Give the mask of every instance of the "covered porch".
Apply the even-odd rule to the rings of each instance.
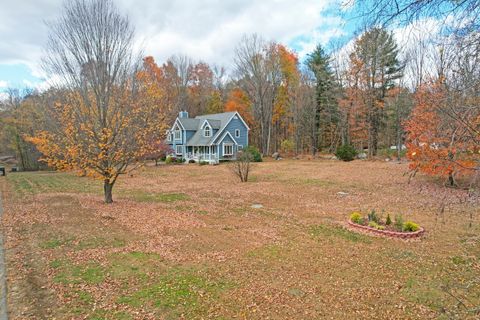
[[[204,161],[210,163],[218,163],[220,159],[218,151],[218,147],[214,145],[210,146],[187,146],[185,158],[188,163],[191,159],[196,162],[200,162]]]

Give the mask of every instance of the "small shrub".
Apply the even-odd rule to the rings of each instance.
[[[379,230],[384,230],[385,228],[385,227],[381,225],[374,221],[370,221],[368,225],[369,226]]]
[[[401,231],[403,230],[403,217],[400,215],[396,215],[395,217],[395,221],[394,226],[396,230]]]
[[[251,163],[253,159],[253,155],[251,153],[247,152],[238,152],[237,156],[237,160],[230,163],[230,168],[233,173],[239,178],[241,182],[247,182],[251,168]]]
[[[248,147],[244,149],[244,153],[248,153],[251,154],[253,163],[254,162],[261,162],[263,161],[262,158],[260,151],[256,147],[252,146],[248,146]]]
[[[361,224],[362,221],[363,223],[363,219],[361,213],[357,212],[353,212],[350,216],[350,220],[354,223]]]
[[[200,160],[199,165],[206,165],[209,163],[206,161],[201,161]]]
[[[176,162],[176,158],[174,157],[167,157],[165,161],[165,164],[171,164],[175,162]]]
[[[403,231],[406,232],[414,232],[418,230],[419,230],[419,225],[411,221],[406,221],[403,225]]]
[[[345,161],[350,161],[354,160],[355,156],[357,155],[357,151],[356,150],[353,146],[347,144],[339,147],[337,149],[335,154],[338,159]]]
[[[191,164],[196,162],[194,161],[196,160],[191,159],[187,162]]]
[[[386,220],[385,224],[388,226],[392,224],[392,220],[391,219],[390,214],[387,214]]]
[[[286,139],[281,142],[281,150],[286,153],[289,153],[293,151],[295,146],[294,141],[291,139]]]
[[[368,221],[372,221],[378,224],[380,221],[379,217],[376,213],[375,210],[372,210],[368,215]]]

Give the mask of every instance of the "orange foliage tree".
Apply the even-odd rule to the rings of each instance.
[[[225,104],[224,110],[227,112],[231,112],[235,111],[239,112],[242,117],[246,122],[250,128],[253,128],[254,124],[252,113],[252,104],[247,94],[243,90],[239,88],[234,88],[230,93],[227,101]]]
[[[272,122],[274,131],[273,134],[275,149],[278,149],[282,142],[288,139],[294,132],[293,110],[293,106],[295,102],[296,90],[299,84],[300,74],[298,67],[298,59],[296,55],[281,44],[275,44],[273,49],[278,58],[282,80],[276,94],[273,109]]]
[[[455,177],[460,176],[470,175],[479,170],[480,152],[478,128],[480,124],[479,112],[477,107],[476,116],[470,113],[462,115],[458,113],[459,108],[455,108],[445,84],[440,80],[428,84],[422,85],[415,94],[415,106],[410,118],[404,123],[407,134],[407,145],[408,151],[407,156],[410,161],[410,169],[414,172],[420,171],[427,174],[446,177],[450,186],[454,186],[456,182]]]

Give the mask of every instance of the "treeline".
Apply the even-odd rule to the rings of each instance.
[[[191,116],[235,110],[240,112],[251,128],[250,143],[257,146],[265,156],[278,151],[291,154],[334,152],[340,145],[352,145],[360,152],[366,152],[369,157],[376,157],[381,150],[395,149],[398,158],[406,144],[409,148],[408,156],[412,161],[412,169],[445,174],[453,181],[457,172],[478,171],[479,126],[480,43],[477,29],[464,30],[460,33],[442,33],[434,38],[411,41],[401,49],[392,33],[381,27],[377,26],[365,30],[348,45],[328,50],[319,45],[301,62],[296,53],[280,43],[266,41],[257,35],[244,36],[236,48],[233,60],[228,70],[180,55],[175,56],[162,63],[147,56],[134,70],[135,86],[127,79],[124,86],[130,90],[127,100],[145,113],[152,112],[162,116],[155,137],[161,137],[166,125],[172,122],[180,110],[187,110]],[[38,168],[38,152],[28,138],[43,130],[50,129],[59,123],[52,115],[59,101],[65,102],[65,89],[51,89],[45,92],[22,94],[10,90],[9,99],[1,103],[0,152],[16,152],[21,167],[27,170]],[[82,93],[84,101],[92,89],[83,87],[82,79],[97,76],[92,68],[102,67],[88,62],[77,62],[80,66],[80,80],[74,84]],[[151,145],[158,144],[158,139],[151,139]]]

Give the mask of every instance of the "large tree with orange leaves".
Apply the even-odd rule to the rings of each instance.
[[[480,108],[468,106],[464,99],[459,106],[455,103],[456,97],[449,90],[442,78],[436,81],[422,85],[415,94],[415,107],[411,116],[405,124],[405,128],[408,134],[407,139],[408,157],[410,161],[410,168],[413,172],[420,171],[432,175],[446,177],[450,186],[456,185],[456,177],[461,176],[471,175],[480,170],[480,114]]]
[[[112,203],[112,189],[119,176],[131,169],[150,153],[155,144],[151,142],[160,140],[166,129],[162,127],[165,118],[157,103],[162,99],[162,93],[156,83],[162,76],[150,60],[146,59],[144,70],[137,74],[137,60],[134,55],[133,44],[134,31],[127,18],[121,15],[111,1],[97,0],[82,1],[76,0],[65,4],[62,16],[52,24],[45,65],[48,72],[60,78],[59,84],[65,93],[62,100],[57,102],[52,116],[57,122],[55,129],[38,132],[31,140],[44,155],[45,161],[51,166],[61,170],[78,170],[85,174],[99,178],[104,182],[105,203]]]

